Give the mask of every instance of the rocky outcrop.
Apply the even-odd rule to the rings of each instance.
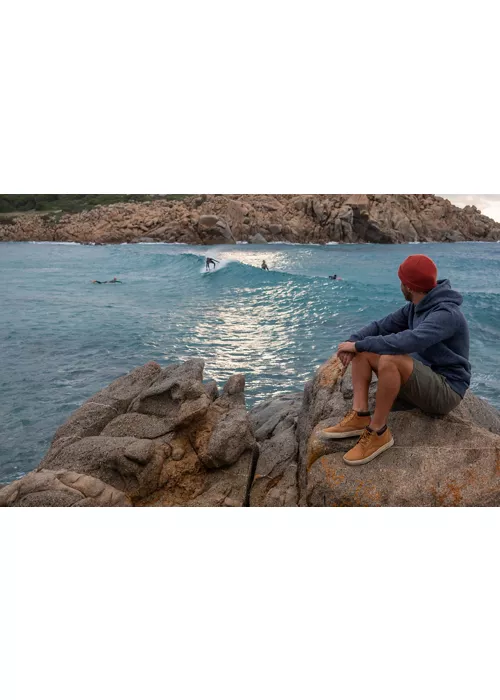
[[[0,505],[15,506],[40,505],[58,506],[105,505],[131,505],[240,506],[247,502],[257,447],[252,425],[245,407],[243,375],[235,375],[228,380],[220,395],[214,382],[203,383],[203,361],[194,360],[164,368],[152,362],[117,380],[83,404],[57,432],[47,454],[35,471],[0,490]]]
[[[180,201],[155,200],[142,203],[124,203],[102,206],[76,214],[25,214],[9,215],[0,219],[0,241],[75,241],[83,243],[111,243],[153,241],[198,244],[221,244],[241,241],[261,243],[265,241],[286,241],[300,243],[357,242],[391,243],[426,241],[500,240],[500,224],[485,216],[475,207],[458,208],[443,198],[428,194],[402,195],[205,195],[188,197]]]
[[[319,435],[322,429],[337,422],[350,408],[353,394],[351,375],[334,356],[317,371],[302,393],[277,396],[246,412],[243,375],[233,375],[219,392],[215,381],[203,381],[203,361],[193,360],[163,368],[152,362],[117,380],[83,404],[56,433],[48,453],[35,471],[0,489],[0,506],[243,506],[500,506],[500,413],[470,392],[458,408],[446,417],[432,417],[400,402],[395,403],[389,422],[396,444],[373,463],[360,467],[347,467],[342,458],[355,440],[323,441]],[[370,400],[373,408],[376,384],[371,383]]]

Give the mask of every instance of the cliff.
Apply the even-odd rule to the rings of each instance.
[[[458,208],[445,199],[432,195],[333,195],[201,195],[188,197],[180,201],[155,200],[141,203],[123,203],[101,206],[76,214],[51,213],[1,215],[0,220],[0,241],[74,241],[84,243],[112,243],[148,241],[212,244],[247,242],[281,241],[299,243],[360,243],[364,242],[393,243],[428,241],[500,240],[500,224],[485,216],[475,207]]]
[[[57,431],[47,454],[36,470],[0,489],[0,506],[463,506],[500,506],[500,413],[470,392],[458,408],[445,418],[430,417],[404,404],[395,404],[389,422],[397,444],[372,463],[362,467],[346,467],[341,455],[353,445],[355,440],[323,441],[317,437],[322,428],[337,422],[351,404],[352,384],[350,372],[344,373],[335,355],[317,371],[302,393],[280,396],[264,402],[248,412],[245,407],[243,374],[231,377],[220,392],[215,382],[203,378],[203,361],[195,360],[162,368],[153,361],[116,380],[82,405]],[[376,384],[371,389],[372,402]]]

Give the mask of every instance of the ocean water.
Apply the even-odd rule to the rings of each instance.
[[[248,405],[277,393],[300,390],[318,366],[333,353],[338,343],[367,322],[385,315],[403,304],[396,268],[407,255],[422,252],[436,259],[441,278],[447,277],[464,296],[463,310],[471,326],[471,359],[473,367],[473,390],[500,408],[500,243],[473,243],[402,245],[354,245],[302,246],[280,244],[263,246],[243,245],[206,248],[180,245],[146,244],[95,247],[72,244],[5,243],[0,245],[0,484],[34,469],[46,450],[56,429],[83,401],[117,377],[152,359],[164,364],[195,357],[206,359],[205,374],[223,383],[234,372],[246,373]],[[224,263],[217,272],[203,274],[206,253]],[[107,280],[117,276],[124,284],[108,285],[90,284],[93,279]],[[259,269],[263,257],[271,269],[270,273]],[[334,282],[327,277],[336,272],[343,280]]]

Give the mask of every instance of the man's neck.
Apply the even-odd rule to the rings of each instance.
[[[417,305],[428,295],[425,293],[414,292],[412,295],[412,304]]]

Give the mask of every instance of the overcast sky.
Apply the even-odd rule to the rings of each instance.
[[[500,194],[464,194],[460,195],[444,194],[442,195],[438,195],[448,199],[457,206],[462,207],[468,205],[475,205],[484,214],[492,218],[498,222],[500,222]]]

